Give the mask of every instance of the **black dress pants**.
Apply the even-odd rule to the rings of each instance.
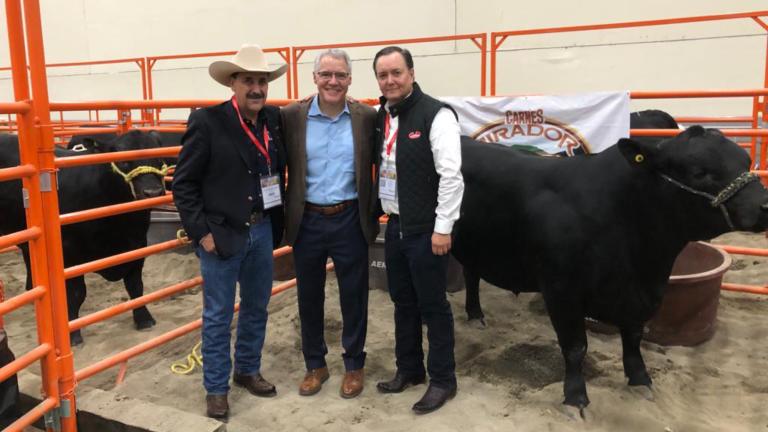
[[[411,376],[424,374],[424,355],[422,347],[422,323],[426,324],[429,351],[427,361],[427,371],[430,377],[430,383],[439,387],[448,388],[456,386],[454,351],[454,332],[452,311],[446,295],[448,255],[439,256],[432,253],[431,240],[432,232],[401,236],[399,218],[394,217],[389,220],[385,235],[385,256],[389,292],[394,305],[396,364],[399,372]]]
[[[301,325],[302,347],[306,368],[310,370],[326,366],[327,347],[324,338],[324,307],[327,258],[332,258],[339,287],[341,312],[343,323],[342,333],[343,361],[347,371],[363,368],[366,354],[364,350],[367,328],[368,296],[368,246],[359,223],[359,211],[356,203],[337,214],[328,216],[305,210],[293,251],[297,280],[298,303]]]

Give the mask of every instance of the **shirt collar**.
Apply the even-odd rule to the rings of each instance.
[[[266,117],[265,111],[262,107],[257,114],[257,122],[258,123],[254,124],[248,118],[244,117],[242,117],[244,122],[248,125],[250,126],[254,126],[255,127],[264,124]],[[237,118],[237,114],[232,106],[232,111],[235,117]]]
[[[331,118],[322,113],[319,106],[319,95],[316,95],[313,99],[308,112],[308,116],[312,117],[315,116],[320,116],[328,118]],[[350,113],[348,103],[345,101],[344,109],[342,111],[339,116],[345,113],[349,115]]]
[[[394,118],[398,116],[401,112],[409,109],[422,94],[420,88],[416,82],[414,82],[412,90],[404,99],[392,105],[384,96],[380,96],[380,102],[383,106],[386,112]]]

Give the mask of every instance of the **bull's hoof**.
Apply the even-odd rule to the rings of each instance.
[[[633,375],[629,377],[628,382],[628,386],[652,386],[652,381],[650,377],[644,368],[642,371]]]
[[[485,318],[475,318],[473,319],[469,319],[468,321],[468,325],[472,328],[479,329],[483,329],[487,328],[487,325],[484,319]]]
[[[559,409],[562,414],[571,421],[589,421],[591,416],[588,411],[586,406],[581,406],[579,407],[571,405],[562,404]]]
[[[72,347],[81,345],[85,342],[79,330],[70,333],[70,344]]]
[[[135,322],[135,326],[136,330],[144,330],[149,329],[155,326],[156,322],[153,318],[151,318],[147,320],[137,321]]]
[[[636,386],[630,386],[629,388],[630,392],[639,396],[649,401],[655,401],[655,393],[652,386],[648,385],[649,386],[643,385]]]

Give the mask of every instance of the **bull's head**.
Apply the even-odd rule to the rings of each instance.
[[[666,187],[675,189],[675,194],[685,194],[678,198],[687,203],[686,208],[697,209],[689,215],[693,224],[705,226],[712,236],[728,231],[737,230],[758,232],[768,228],[768,191],[762,185],[757,175],[749,172],[750,158],[746,152],[716,129],[705,129],[700,126],[692,126],[675,137],[655,143],[643,143],[623,138],[618,144],[621,151],[630,164],[658,173],[659,182]]]
[[[163,177],[167,174],[168,169],[159,158],[112,162],[112,170],[126,182],[130,189],[134,199],[140,199],[160,196],[165,193],[165,189]],[[148,149],[161,147],[159,137],[153,132],[147,133],[135,130],[119,136],[107,143],[92,141],[85,142],[85,146],[96,153],[101,152],[126,151]]]

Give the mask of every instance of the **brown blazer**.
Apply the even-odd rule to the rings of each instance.
[[[306,187],[307,161],[306,144],[307,122],[308,113],[312,100],[302,102],[295,102],[281,109],[281,115],[283,122],[283,137],[287,156],[288,180],[285,208],[285,239],[289,245],[293,245],[297,237],[304,211]],[[353,135],[356,187],[357,188],[361,229],[368,243],[372,244],[379,230],[379,226],[373,212],[377,195],[372,177],[372,169],[374,162],[374,146],[376,111],[370,106],[357,102],[348,102]]]

